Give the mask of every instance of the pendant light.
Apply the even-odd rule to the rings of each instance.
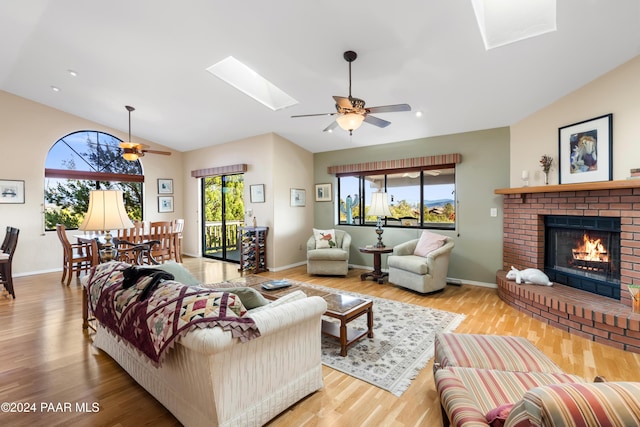
[[[131,132],[131,112],[136,110],[131,106],[124,106],[128,112],[129,119],[128,136],[128,141],[120,143],[120,147],[124,150],[123,157],[126,160],[130,161],[134,161],[138,160],[139,156],[137,150],[138,144],[132,143]]]

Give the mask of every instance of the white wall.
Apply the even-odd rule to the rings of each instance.
[[[57,140],[73,132],[84,130],[93,130],[105,132],[127,140],[127,130],[122,131],[107,127],[22,98],[0,90],[0,138],[2,150],[2,165],[0,169],[0,179],[25,180],[25,204],[0,204],[0,234],[9,225],[20,229],[18,244],[13,262],[14,275],[21,275],[47,271],[61,270],[62,265],[62,248],[55,231],[44,232],[44,217],[43,213],[44,193],[44,167],[48,151]],[[182,217],[182,193],[175,190],[182,188],[181,153],[173,151],[171,156],[149,155],[141,158],[145,178],[144,191],[144,220],[161,220]],[[157,178],[174,178],[174,212],[162,214],[157,213]],[[163,150],[167,148],[133,136],[135,140]],[[123,107],[123,126],[128,127],[126,112]]]
[[[640,55],[532,115],[511,126],[510,187],[520,187],[524,184],[521,179],[522,170],[529,170],[531,178],[530,185],[543,185],[543,177],[539,163],[540,157],[545,154],[551,155],[555,160],[550,173],[550,184],[558,184],[558,128],[611,113],[613,114],[613,180],[622,180],[628,178],[630,169],[640,167],[640,159],[638,155],[640,148]],[[576,66],[589,66],[587,62]]]
[[[289,203],[290,188],[299,188],[306,189],[309,196],[311,187],[313,172],[313,154],[277,135],[270,133],[184,153],[184,167],[185,221],[184,244],[184,253],[196,256],[201,256],[201,231],[202,223],[201,219],[200,180],[189,176],[192,170],[246,163],[248,171],[244,174],[245,194],[245,210],[252,209],[258,225],[270,227],[267,242],[267,265],[270,270],[275,270],[304,261],[307,252],[300,254],[299,245],[303,238],[305,242],[312,227],[313,219],[313,207],[308,202],[306,207],[291,207]],[[250,186],[256,184],[265,184],[265,203],[250,203]]]

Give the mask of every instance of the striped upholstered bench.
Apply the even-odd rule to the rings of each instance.
[[[562,372],[559,367],[526,339],[517,337],[444,333],[436,336],[435,347],[434,377],[442,408],[443,425],[459,427],[484,427],[493,426],[516,427],[543,426],[555,427],[566,426],[640,426],[640,383],[614,382],[590,383],[579,377]]]
[[[505,371],[563,373],[559,366],[558,366],[527,339],[519,337],[472,334],[441,333],[436,336],[435,345],[435,352],[434,369],[442,367],[464,367],[490,369]]]

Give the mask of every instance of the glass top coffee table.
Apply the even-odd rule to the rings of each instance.
[[[308,296],[321,296],[327,303],[327,310],[323,315],[338,320],[335,322],[323,319],[322,324],[322,333],[338,339],[341,347],[340,356],[346,356],[348,347],[366,335],[366,336],[373,339],[373,301],[322,290],[299,283],[294,283],[290,286],[280,289],[266,290],[261,287],[263,283],[271,281],[271,279],[257,276],[248,276],[248,277],[233,281],[256,290],[269,300],[275,300],[296,290],[301,290]],[[346,324],[366,314],[367,316],[367,329],[362,330],[350,328]]]

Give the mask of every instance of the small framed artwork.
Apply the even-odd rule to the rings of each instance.
[[[315,201],[319,202],[328,201],[330,202],[332,199],[332,191],[330,182],[325,184],[315,184]]]
[[[0,180],[0,204],[25,204],[25,194],[24,190],[25,180]]]
[[[173,180],[171,179],[158,179],[158,194],[173,194]]]
[[[174,200],[173,196],[159,196],[158,199],[158,212],[161,213],[173,212],[174,210]]]
[[[559,184],[605,181],[612,181],[612,113],[559,128]]]
[[[306,194],[304,189],[293,189],[292,187],[291,191],[290,202],[291,206],[298,207],[304,207],[306,204]]]
[[[250,199],[251,203],[264,203],[265,199],[264,184],[258,184],[256,185],[250,185]]]

